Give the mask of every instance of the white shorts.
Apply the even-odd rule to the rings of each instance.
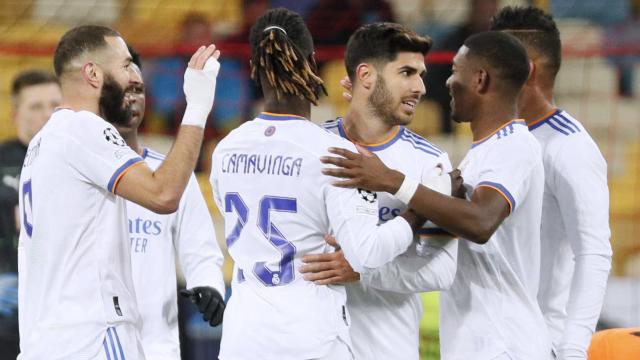
[[[104,340],[102,344],[102,351],[96,360],[145,360],[145,358],[137,330],[132,324],[120,324],[116,326],[108,328],[105,334]]]
[[[331,349],[326,355],[321,357],[313,360],[353,360],[354,358],[353,354],[347,343],[346,343],[338,337],[335,340]]]

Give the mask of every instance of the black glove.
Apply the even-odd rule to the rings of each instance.
[[[197,306],[199,311],[203,314],[203,320],[208,322],[212,326],[218,326],[222,321],[225,308],[224,299],[218,291],[212,287],[206,286],[201,287],[196,287],[188,290],[184,289],[179,291],[182,296],[190,298],[193,303]]]

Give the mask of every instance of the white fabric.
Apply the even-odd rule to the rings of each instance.
[[[128,168],[142,162],[141,158],[126,145],[113,126],[94,114],[86,111],[74,112],[65,108],[53,113],[49,121],[30,143],[21,177],[20,195],[21,229],[19,244],[19,310],[21,349],[20,359],[75,359],[96,357],[100,350],[107,327],[126,323],[137,324],[139,319],[132,282],[125,200],[113,194],[118,179]]]
[[[106,329],[102,345],[102,350],[98,356],[93,359],[98,360],[142,360],[147,359],[152,360],[157,358],[149,356],[145,357],[137,328],[130,324],[121,324],[115,327],[110,327]]]
[[[157,214],[132,202],[127,202],[127,207],[133,277],[142,323],[142,341],[147,358],[154,360],[180,360],[176,282],[176,265],[175,260],[177,255],[187,282],[187,288],[199,286],[212,286],[224,297],[225,287],[221,268],[223,261],[223,256],[215,236],[214,226],[206,204],[195,177],[192,175],[183,195],[177,212],[167,215]],[[156,170],[164,160],[164,156],[146,148],[143,158],[152,170]]]
[[[541,284],[538,299],[552,335],[553,341],[560,359],[586,359],[588,347],[602,307],[608,275],[611,267],[611,254],[609,222],[609,196],[607,184],[607,165],[597,146],[580,123],[564,111],[558,110],[548,117],[533,125],[531,131],[542,146],[545,171],[545,189],[541,230],[542,250]]]
[[[352,318],[351,333],[356,359],[419,359],[419,324],[423,310],[420,292],[446,289],[451,285],[456,271],[457,241],[450,236],[445,238],[433,236],[432,230],[438,230],[431,224],[424,230],[430,232],[429,237],[421,237],[419,244],[412,246],[403,254],[379,269],[361,274],[361,282],[347,285],[347,302]],[[426,140],[402,127],[399,133],[383,145],[369,147],[386,165],[403,173],[408,179],[424,180],[438,190],[446,190],[446,186],[433,180],[445,173],[450,188],[450,177],[451,165],[447,154]],[[379,206],[378,213],[380,224],[388,221],[407,209],[406,205],[389,193],[377,193]],[[346,138],[341,119],[323,124],[326,129]]]
[[[485,245],[480,245],[460,238],[458,253],[458,269],[451,289],[442,293],[441,302],[440,325],[441,355],[443,360],[460,359],[492,359],[503,353],[515,359],[549,359],[551,355],[551,343],[543,317],[536,300],[539,282],[540,266],[540,221],[544,183],[544,171],[539,144],[529,132],[524,122],[516,121],[507,124],[486,140],[474,144],[461,163],[460,168],[466,186],[473,191],[480,186],[491,187],[503,195],[512,210]],[[466,194],[471,197],[472,191]]]
[[[216,80],[220,67],[219,61],[212,57],[205,62],[205,67],[201,70],[196,70],[191,68],[187,68],[184,75],[183,92],[184,90],[187,106],[181,124],[197,126],[204,128],[205,124],[214,102],[216,84]]]
[[[409,225],[402,217],[377,227],[378,204],[374,193],[353,189],[344,189],[333,186],[334,178],[322,175],[320,157],[328,154],[327,147],[341,147],[356,151],[352,144],[299,117],[263,113],[256,119],[240,126],[219,143],[213,154],[211,180],[216,202],[225,218],[225,231],[229,252],[235,263],[232,293],[225,314],[220,359],[255,359],[257,353],[261,358],[282,360],[319,358],[328,354],[337,336],[350,344],[348,332],[349,316],[345,306],[346,298],[344,286],[320,286],[304,280],[298,271],[303,255],[333,251],[323,238],[327,234],[334,234],[347,258],[359,272],[384,264],[406,250],[414,238]]]

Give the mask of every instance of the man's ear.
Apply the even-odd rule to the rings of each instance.
[[[490,84],[490,76],[488,72],[484,69],[480,68],[476,73],[474,80],[475,80],[475,84],[476,92],[483,94],[487,92],[489,88]]]
[[[537,70],[538,67],[535,61],[531,60],[529,60],[529,74],[526,83],[526,85],[534,85],[536,81]]]
[[[372,64],[366,63],[361,63],[356,67],[355,76],[357,80],[355,81],[361,84],[361,86],[368,90],[372,89],[374,87],[377,77],[377,72],[375,68]]]
[[[84,64],[82,68],[82,75],[84,80],[91,86],[97,89],[101,86],[103,79],[103,74],[102,70],[98,67],[96,63],[92,62],[87,62],[89,63]]]

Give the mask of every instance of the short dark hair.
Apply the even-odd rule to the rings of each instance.
[[[140,55],[131,45],[127,45],[128,49],[132,59],[131,62],[138,66],[139,69],[142,70],[142,65],[140,57]]]
[[[421,36],[399,24],[386,22],[381,22],[362,26],[349,38],[346,49],[345,60],[346,71],[350,79],[354,80],[356,68],[360,64],[368,61],[385,63],[393,61],[396,59],[399,52],[419,52],[426,56],[432,45],[432,41],[430,37],[426,36]]]
[[[509,6],[504,8],[496,15],[492,19],[491,30],[504,31],[509,33],[515,36],[523,42],[526,46],[530,47],[548,59],[547,67],[550,75],[554,77],[559,71],[561,64],[561,54],[562,46],[559,31],[554,20],[551,15],[538,8],[530,6],[526,7],[511,7]]]
[[[58,79],[50,72],[38,69],[34,69],[21,72],[15,77],[12,83],[11,90],[11,95],[14,97],[18,96],[24,88],[37,85],[53,83],[59,85]]]
[[[309,31],[300,15],[284,8],[277,8],[266,11],[250,29],[251,59],[251,76],[260,86],[260,77],[264,76],[268,82],[275,90],[278,98],[283,94],[288,94],[309,100],[313,104],[317,105],[321,91],[326,93],[322,81],[318,75],[317,65],[313,59],[313,40]]]
[[[54,55],[54,67],[56,75],[59,77],[64,73],[65,69],[70,62],[82,54],[88,52],[103,48],[107,45],[105,37],[120,37],[121,35],[116,31],[108,27],[93,25],[83,25],[72,29],[68,31],[63,35],[56,48]]]
[[[514,36],[498,31],[489,31],[476,34],[471,36],[465,40],[464,44],[469,50],[468,56],[478,58],[486,62],[488,66],[495,70],[499,77],[506,83],[509,90],[519,90],[523,86],[527,79],[530,71],[529,60],[525,49],[519,40]]]

